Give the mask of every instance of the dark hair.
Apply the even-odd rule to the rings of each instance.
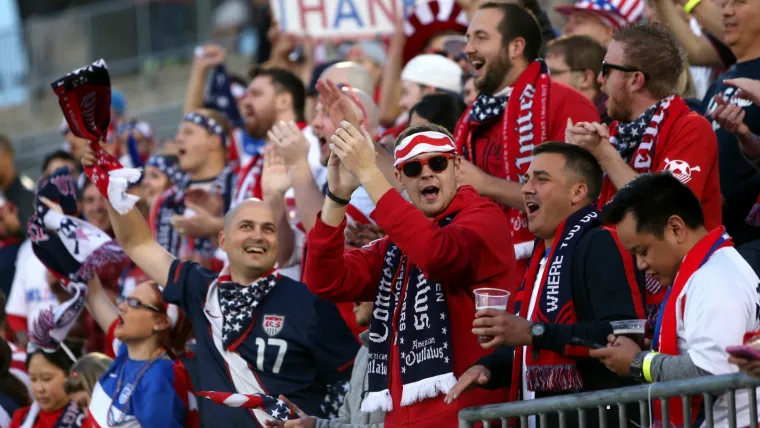
[[[69,153],[63,150],[57,150],[47,154],[44,158],[41,170],[42,173],[44,173],[52,162],[58,160],[73,163],[77,172],[79,171],[79,164],[75,158]]]
[[[669,218],[674,215],[680,217],[689,228],[694,229],[704,225],[704,217],[700,201],[692,191],[669,172],[662,172],[654,174],[645,174],[638,177],[617,192],[610,203],[605,206],[602,212],[603,222],[610,224],[616,224],[621,222],[629,212],[636,218],[636,232],[649,232],[658,238],[662,238]]]
[[[443,93],[435,93],[424,96],[410,111],[409,116],[415,113],[426,120],[434,124],[442,126],[452,133],[453,133],[458,120],[466,108],[465,104],[460,97],[451,94]]]
[[[193,333],[191,323],[183,309],[177,306],[177,319],[176,324],[165,331],[159,333],[160,338],[159,345],[166,349],[170,354],[174,356],[182,354],[186,347],[187,341],[191,338]],[[152,288],[157,306],[168,309],[168,304],[164,301],[163,296],[157,284],[153,281],[146,281]],[[167,317],[169,313],[164,313]]]
[[[8,395],[20,406],[26,406],[32,403],[29,396],[27,387],[14,375],[9,371],[12,361],[12,351],[8,343],[0,336],[0,391]]]
[[[235,74],[230,73],[229,75],[230,83],[233,84],[238,84],[244,87],[246,87],[248,83],[245,80],[242,76]]]
[[[591,202],[596,202],[600,196],[603,180],[603,172],[601,167],[595,157],[586,149],[575,145],[554,141],[549,141],[535,147],[532,153],[535,156],[545,153],[552,153],[561,155],[565,160],[565,164],[564,168],[573,172],[587,185],[588,191],[588,197]]]
[[[37,349],[27,354],[26,363],[27,367],[28,367],[32,358],[36,355],[40,355],[46,359],[51,364],[61,369],[68,375],[71,368],[74,363],[71,358],[61,346],[53,352],[49,352],[41,349]]]
[[[539,57],[541,48],[543,44],[543,40],[540,26],[534,14],[526,8],[518,4],[490,1],[480,5],[479,9],[495,9],[499,10],[504,14],[498,28],[502,37],[502,47],[506,48],[511,41],[519,37],[525,39],[525,46],[523,54],[527,62],[531,62]]]
[[[630,24],[616,30],[613,35],[613,40],[625,44],[624,49],[625,64],[620,65],[637,68],[643,71],[646,75],[645,85],[654,98],[663,98],[677,93],[679,79],[685,68],[685,54],[679,42],[666,27],[660,24]]]
[[[287,70],[280,68],[254,68],[250,73],[251,81],[257,77],[270,77],[275,90],[278,94],[284,91],[288,92],[292,98],[292,104],[295,116],[297,121],[304,121],[304,115],[306,91],[303,83],[299,77]]]
[[[4,291],[0,290],[0,329],[1,329],[5,326],[6,320],[6,312],[5,308],[6,304],[6,296]]]
[[[446,129],[441,126],[436,124],[429,123],[427,124],[423,124],[411,126],[404,129],[396,139],[394,147],[398,146],[405,138],[413,134],[430,131],[435,132],[439,132],[444,134],[453,140],[451,133]]]
[[[571,71],[584,71],[591,70],[594,74],[594,84],[597,91],[601,88],[596,78],[601,71],[603,62],[606,52],[606,48],[597,41],[585,35],[572,35],[570,36],[563,36],[548,42],[546,48],[546,57],[556,55],[563,57],[565,62]]]

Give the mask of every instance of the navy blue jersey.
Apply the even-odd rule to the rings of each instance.
[[[275,397],[282,393],[308,414],[318,416],[322,413],[320,406],[325,401],[326,385],[348,379],[352,362],[359,348],[359,344],[346,325],[334,304],[325,301],[312,294],[305,285],[281,275],[277,284],[262,301],[254,314],[254,327],[237,350],[266,393]],[[230,376],[230,370],[211,334],[212,328],[208,317],[215,318],[219,315],[206,308],[207,293],[218,275],[191,262],[174,260],[164,292],[164,299],[183,308],[191,319],[197,342],[195,350],[200,370],[200,384],[195,386],[195,391],[237,391]],[[250,426],[255,419],[248,410],[214,405],[204,406],[201,416],[203,423],[213,427],[221,421],[228,427]]]

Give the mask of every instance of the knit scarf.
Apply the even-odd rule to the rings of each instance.
[[[217,280],[217,286],[219,290],[219,303],[223,319],[223,333],[222,340],[224,349],[228,351],[233,352],[243,343],[253,327],[255,310],[274,287],[279,279],[279,274],[271,271],[247,286],[242,286],[238,283],[232,282],[229,270],[229,264],[223,268]]]
[[[207,237],[199,237],[184,239],[174,228],[170,220],[173,215],[185,215],[185,192],[191,187],[190,177],[184,176],[183,180],[162,194],[151,209],[149,222],[154,236],[160,245],[170,253],[178,258],[190,254],[194,254],[209,258],[214,255],[215,248]],[[235,177],[234,169],[228,165],[217,176],[211,184],[210,194],[222,195],[225,211],[229,208],[233,190]]]
[[[102,195],[107,198],[116,211],[123,215],[133,208],[139,197],[125,193],[129,186],[140,179],[141,173],[140,169],[124,168],[116,158],[101,148],[100,141],[106,141],[109,128],[110,118],[111,90],[110,79],[105,61],[101,59],[86,67],[80,68],[53,82],[51,86],[58,98],[62,111],[71,131],[78,137],[87,139],[96,157],[96,164],[85,168],[85,174],[96,186]]]
[[[554,246],[550,249],[539,285],[536,304],[530,321],[554,324],[571,325],[577,323],[577,319],[572,298],[572,275],[573,257],[579,241],[587,232],[600,225],[599,214],[594,205],[589,205],[572,214],[559,225],[555,233]],[[529,346],[527,350],[527,388],[532,391],[551,392],[576,392],[583,389],[583,381],[574,360],[548,350],[542,350]],[[516,306],[517,316],[528,319],[527,313],[542,259],[546,249],[544,240],[537,240],[529,265],[518,291]],[[511,401],[517,401],[522,390],[520,386],[522,377],[523,349],[519,346],[515,351],[512,370]]]
[[[722,226],[711,231],[694,246],[683,259],[673,284],[668,291],[657,321],[652,349],[661,353],[675,356],[679,355],[677,328],[678,323],[677,316],[677,302],[691,276],[706,263],[715,252],[722,248],[733,247],[732,239],[726,232],[725,227]],[[670,420],[671,425],[683,426],[685,418],[679,397],[669,398]],[[691,418],[693,423],[698,415],[701,404],[701,396],[692,397],[692,413]],[[660,401],[656,400],[654,404],[654,416],[661,421],[662,409]],[[688,303],[682,300],[682,304]]]
[[[389,370],[400,370],[403,387],[401,401],[401,406],[407,406],[428,398],[447,393],[456,383],[453,368],[448,307],[443,284],[429,281],[418,267],[410,263],[407,256],[391,241],[386,251],[369,331],[368,392],[361,405],[361,412],[390,411],[394,408],[389,386]],[[397,344],[400,355],[400,368],[390,367],[392,344]],[[444,227],[454,220],[452,216],[437,220],[440,227]]]
[[[55,424],[52,428],[77,428],[82,427],[84,419],[84,411],[78,407],[75,403],[71,402],[62,412]],[[33,428],[39,416],[41,410],[37,402],[34,402],[31,406],[22,423],[20,428]]]
[[[530,64],[523,72],[511,88],[508,98],[491,96],[481,93],[466,113],[469,120],[461,120],[455,131],[455,141],[458,149],[468,161],[476,163],[472,140],[474,131],[479,127],[493,122],[502,116],[501,138],[505,177],[499,177],[521,184],[533,157],[532,152],[534,148],[548,139],[550,80],[546,64],[540,59]],[[509,210],[508,216],[513,227],[513,235],[531,235],[527,228],[527,215],[518,209]]]

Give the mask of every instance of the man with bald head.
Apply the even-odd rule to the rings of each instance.
[[[353,88],[358,89],[368,94],[374,94],[376,83],[369,71],[363,66],[355,62],[348,61],[344,61],[335,64],[324,70],[319,79],[320,80],[329,80],[336,83],[345,84],[349,85]]]
[[[310,412],[320,413],[326,392],[326,386],[348,378],[352,361],[359,347],[334,305],[318,298],[308,291],[305,285],[279,274],[275,268],[277,256],[279,224],[271,207],[263,201],[250,199],[239,203],[226,214],[223,229],[218,235],[219,245],[227,254],[229,262],[219,275],[193,262],[177,259],[167,252],[155,241],[142,215],[134,209],[121,217],[109,203],[108,210],[115,235],[127,255],[152,279],[163,286],[164,299],[181,307],[191,319],[197,344],[195,352],[202,370],[195,390],[255,394],[286,395],[301,408],[308,408]],[[210,403],[201,414],[204,426],[216,426],[223,420],[226,427],[264,426],[273,417],[259,409],[234,408]],[[93,166],[95,155],[89,150],[82,159],[83,166]]]

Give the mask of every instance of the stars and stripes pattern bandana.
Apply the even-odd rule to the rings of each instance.
[[[196,394],[200,397],[206,398],[218,404],[230,407],[236,407],[253,409],[258,408],[264,411],[270,416],[279,421],[289,421],[293,416],[292,412],[284,401],[268,395],[262,394],[244,394],[224,392],[202,391]]]
[[[469,118],[471,122],[483,123],[500,117],[506,108],[509,96],[492,96],[484,93],[480,93],[471,107]]]
[[[224,349],[233,352],[243,342],[253,327],[253,315],[254,311],[265,297],[275,286],[279,278],[279,274],[271,272],[247,286],[232,282],[229,272],[229,267],[225,266],[218,279],[219,302],[223,318],[223,332],[222,341]]]

